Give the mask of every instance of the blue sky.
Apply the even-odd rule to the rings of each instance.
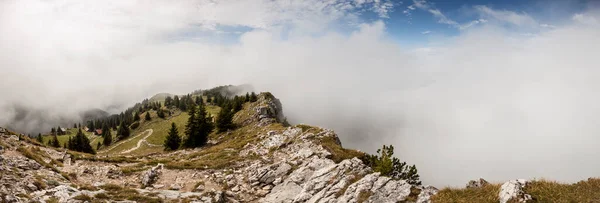
[[[199,27],[206,28],[205,24],[194,22],[198,25],[178,32],[169,34],[169,39],[182,40],[202,40],[207,43],[228,44],[235,44],[241,35],[249,31],[265,29],[270,31],[275,27],[283,28],[279,33],[282,39],[287,39],[294,29],[300,30],[297,21],[301,20],[312,21],[319,21],[319,19],[311,19],[302,11],[316,9],[315,15],[331,16],[336,13],[344,13],[345,17],[338,17],[323,20],[324,24],[313,32],[309,31],[313,36],[332,31],[349,34],[357,30],[360,23],[371,23],[382,20],[385,24],[387,35],[402,46],[413,48],[427,46],[432,40],[460,35],[460,33],[491,23],[503,27],[515,33],[532,34],[555,27],[570,19],[574,14],[583,12],[591,7],[595,6],[593,2],[581,0],[508,0],[499,1],[489,0],[406,0],[402,1],[394,0],[381,0],[379,4],[371,0],[366,0],[364,5],[358,6],[351,1],[339,0],[332,4],[315,9],[298,6],[283,5],[280,13],[273,13],[257,18],[266,22],[266,26],[251,24],[224,22],[217,18],[211,20],[212,26],[208,29],[194,29]],[[534,21],[522,24],[516,24],[500,18],[507,17],[513,15]],[[352,4],[356,8],[345,10],[336,5],[345,4]],[[381,7],[382,3],[388,3],[389,8],[384,11],[373,9]],[[323,8],[334,8],[335,12]],[[252,13],[256,12],[249,9],[245,12]],[[494,16],[490,13],[506,16]]]
[[[510,11],[518,14],[531,16],[542,24],[559,24],[566,20],[570,19],[573,14],[581,12],[590,4],[587,1],[547,0],[540,1],[536,0],[504,0],[500,1],[488,0],[465,0],[461,1],[455,0],[434,0],[425,2],[430,5],[430,9],[437,9],[450,19],[460,24],[466,24],[474,20],[482,18],[474,9],[475,6],[485,6],[494,10],[501,11]],[[414,4],[414,2],[408,1],[401,1],[396,7],[394,12],[391,13],[389,18],[383,19],[386,23],[388,33],[402,44],[411,45],[421,45],[428,42],[431,35],[455,36],[465,31],[444,23],[438,23],[439,19],[426,10],[417,8],[413,10],[409,9],[410,15],[405,14],[407,7]],[[375,19],[376,15],[371,13],[367,15],[368,18]]]

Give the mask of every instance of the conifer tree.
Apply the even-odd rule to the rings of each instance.
[[[208,135],[211,133],[214,128],[213,124],[207,114],[206,110],[203,105],[199,105],[198,107],[192,106],[189,111],[190,117],[187,124],[185,133],[187,137],[186,138],[183,143],[184,147],[191,148],[200,147],[205,145],[208,139]]]
[[[363,163],[369,166],[376,172],[380,172],[381,175],[388,176],[394,179],[400,179],[405,180],[409,183],[415,185],[421,185],[421,181],[419,180],[419,176],[415,165],[411,166],[407,166],[406,162],[402,162],[397,158],[393,156],[394,152],[394,148],[392,145],[388,146],[384,145],[382,149],[378,149],[377,152],[378,155],[368,155],[363,158]]]
[[[256,102],[258,100],[257,96],[253,91],[250,96],[250,102]]]
[[[57,133],[55,134],[59,135],[63,135],[64,133],[61,127],[59,126],[58,126],[56,131]]]
[[[232,122],[233,117],[233,113],[231,108],[230,105],[227,105],[223,108],[222,108],[217,117],[216,122],[216,126],[218,130],[218,132],[225,132],[230,129],[233,129],[234,127],[233,120]]]
[[[56,129],[53,127],[51,130],[51,135],[55,135],[56,133]]]
[[[103,141],[103,143],[101,143],[105,146],[110,146],[112,143],[112,135],[110,131],[111,130],[107,130],[109,131],[103,132],[104,133],[103,138],[104,136]]]
[[[54,135],[52,140],[50,142],[51,146],[57,148],[61,147],[60,146],[60,144],[56,135]]]
[[[73,126],[74,129],[77,128],[77,124],[75,122]]]
[[[134,121],[139,121],[140,119],[139,113],[141,112],[135,112],[133,118]]]
[[[207,102],[206,100],[207,104],[213,103],[212,102],[212,97],[209,95],[207,95]]]
[[[110,133],[110,129],[107,124],[104,124],[102,128],[102,135],[100,135],[104,137],[107,133]]]
[[[181,143],[181,138],[179,135],[179,133],[175,123],[173,121],[168,135],[165,140],[164,143],[165,150],[176,150],[180,147]]]
[[[37,137],[37,141],[42,144],[45,144],[43,142],[43,138],[40,132]]]
[[[247,92],[245,96],[245,101],[243,102],[250,102],[250,94]]]
[[[145,117],[145,121],[150,121],[151,119],[150,112],[146,112]]]
[[[163,110],[159,108],[157,111],[157,116],[160,118],[165,118],[165,115]]]
[[[173,101],[173,105],[178,108],[180,105],[180,98],[176,95],[175,94]]]
[[[126,126],[124,122],[121,122],[117,131],[117,136],[118,140],[122,140],[130,136],[130,131],[128,126]]]
[[[89,139],[88,139],[80,129],[77,134],[74,138],[70,140],[69,147],[69,149],[76,151],[88,153],[95,154],[95,152],[93,148],[91,147]]]

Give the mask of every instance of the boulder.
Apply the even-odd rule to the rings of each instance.
[[[515,180],[511,180],[505,183],[501,186],[501,190],[499,194],[499,202],[501,203],[505,203],[511,201],[521,202],[525,202],[532,199],[530,195],[525,193],[524,190],[528,183],[528,181],[524,179],[517,179]]]
[[[438,193],[439,190],[436,188],[432,186],[425,186],[421,188],[421,191],[417,198],[417,202],[415,203],[430,203],[431,201],[431,197]]]
[[[142,188],[145,188],[152,185],[159,177],[163,168],[163,164],[160,164],[160,162],[157,166],[153,167],[142,174],[141,180]]]
[[[466,188],[480,188],[485,186],[489,184],[487,181],[482,178],[477,179],[479,180],[473,180],[469,181],[467,185],[466,184]]]

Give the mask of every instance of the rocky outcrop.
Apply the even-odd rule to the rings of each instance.
[[[499,194],[499,197],[500,203],[505,203],[511,201],[521,202],[525,202],[532,199],[530,195],[525,193],[524,190],[528,183],[528,181],[524,179],[517,179],[515,180],[511,180],[505,183],[501,186],[501,190]]]
[[[483,187],[487,185],[489,185],[489,183],[485,180],[482,178],[477,179],[479,180],[472,180],[467,183],[466,188],[479,188]]]
[[[285,121],[282,111],[281,103],[269,93],[261,93],[257,102],[246,103],[243,110],[235,115],[234,122],[244,128],[246,134],[241,135],[250,142],[218,148],[219,155],[236,158],[237,162],[223,167],[203,167],[177,169],[165,168],[161,163],[147,170],[146,164],[158,159],[169,166],[214,156],[196,155],[210,147],[155,154],[150,157],[125,157],[121,160],[101,161],[101,157],[88,157],[84,159],[79,156],[57,151],[53,149],[43,150],[48,160],[45,164],[40,164],[23,156],[8,156],[6,152],[0,155],[1,168],[0,192],[4,201],[25,202],[30,200],[44,202],[55,196],[59,202],[79,202],[73,199],[80,195],[93,197],[102,193],[110,193],[109,184],[120,188],[167,201],[186,199],[191,202],[324,202],[329,203],[340,202],[430,202],[430,197],[438,192],[434,187],[415,187],[402,180],[395,180],[376,173],[358,158],[341,159],[331,160],[338,152],[331,150],[331,146],[341,145],[338,136],[331,130],[303,125],[292,127],[284,127],[280,123]],[[231,136],[239,132],[220,134],[221,138],[212,138],[211,146],[226,142],[235,142]],[[58,162],[58,166],[54,170],[60,169],[63,174],[77,181],[72,182],[46,167],[51,162]],[[18,144],[18,137],[5,136],[5,139]],[[26,174],[8,175],[7,171],[27,172]],[[96,187],[93,192],[83,188]],[[38,178],[40,171],[44,173],[42,178]],[[10,145],[11,149],[17,149],[16,145]],[[324,147],[325,140],[329,146]]]
[[[142,174],[141,181],[142,188],[145,188],[150,186],[155,183],[161,173],[162,168],[163,170],[164,165],[162,164],[158,164],[157,166],[153,167]]]

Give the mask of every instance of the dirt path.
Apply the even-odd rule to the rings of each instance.
[[[130,138],[126,140],[113,145],[109,148],[105,150],[103,150],[97,153],[106,153],[110,151],[124,143],[126,143],[142,135],[148,131],[151,131],[150,135],[151,135],[153,131],[152,129],[149,129],[145,131],[136,135],[137,136],[130,137]],[[141,140],[145,140],[145,137],[144,139]]]
[[[148,135],[147,135],[138,141],[136,147],[134,147],[130,149],[120,152],[120,154],[124,154],[129,153],[140,148],[142,144],[143,143],[144,143],[149,136],[152,135],[153,131],[153,129],[149,129],[139,134],[148,133]]]

